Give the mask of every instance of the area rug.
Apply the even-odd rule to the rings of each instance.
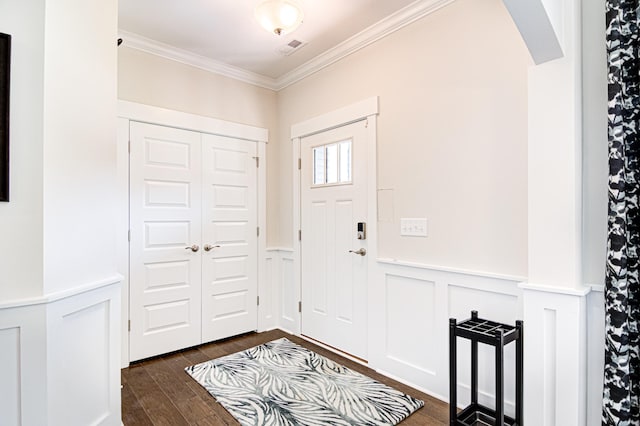
[[[423,402],[317,354],[286,339],[282,338],[247,350],[189,367],[184,369],[228,410],[243,426],[352,425],[396,425],[422,406]]]

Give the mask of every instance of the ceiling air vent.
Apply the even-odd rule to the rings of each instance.
[[[294,39],[290,41],[285,45],[277,49],[278,53],[279,53],[284,56],[288,56],[307,44],[307,43],[308,42],[295,39]]]

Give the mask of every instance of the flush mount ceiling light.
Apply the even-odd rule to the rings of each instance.
[[[297,28],[302,22],[303,18],[303,12],[292,0],[265,0],[258,4],[255,9],[255,14],[256,18],[263,28],[272,33],[279,35],[283,35],[291,32]]]

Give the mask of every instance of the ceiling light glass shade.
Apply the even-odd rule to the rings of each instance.
[[[259,4],[255,9],[255,14],[256,18],[263,28],[272,33],[279,35],[283,35],[291,32],[297,28],[302,22],[303,18],[303,12],[293,1],[287,0],[265,0]]]

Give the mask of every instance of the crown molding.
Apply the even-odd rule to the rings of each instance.
[[[281,90],[342,59],[410,24],[421,18],[430,14],[456,0],[419,0],[378,22],[300,66],[278,78],[276,82],[276,90]]]
[[[208,71],[251,84],[276,91],[283,89],[383,38],[423,17],[428,15],[456,0],[417,0],[417,1],[376,23],[341,43],[291,71],[276,79],[255,73],[186,51],[124,30],[119,30],[119,36],[125,40],[125,46],[189,65]]]
[[[276,80],[272,78],[255,73],[218,61],[154,40],[123,30],[119,30],[118,34],[124,41],[123,45],[127,47],[143,51],[161,57],[179,62],[221,75],[275,91],[276,84]]]

